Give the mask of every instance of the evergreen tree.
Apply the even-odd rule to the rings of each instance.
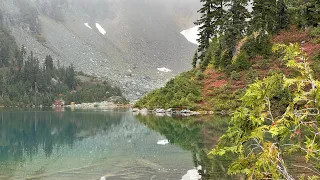
[[[57,68],[60,69],[61,67],[60,60],[58,58],[57,63]]]
[[[228,19],[227,18],[227,11],[224,9],[227,8],[229,0],[212,0],[213,5],[212,8],[210,17],[211,17],[214,34],[212,34],[216,37],[218,37],[225,33],[225,29],[226,23]]]
[[[24,72],[23,76],[24,80],[28,85],[27,84],[27,88],[29,88],[33,91],[36,91],[36,86],[38,74],[40,71],[39,64],[39,60],[35,57],[33,56],[33,52],[31,51],[30,55],[28,57],[26,62],[25,63]]]
[[[0,50],[0,67],[7,67],[9,63],[10,53],[9,55],[10,50],[8,46],[6,45],[4,45]]]
[[[231,4],[231,8],[228,12],[228,20],[226,24],[225,37],[225,41],[227,46],[226,48],[233,52],[234,52],[235,48],[237,44],[246,34],[247,29],[249,24],[247,19],[251,16],[250,15],[246,7],[248,4],[247,0],[233,0]]]
[[[318,0],[311,0],[307,2],[306,3],[306,10],[305,8],[306,15],[307,25],[312,26],[318,26],[320,23],[320,1]]]
[[[198,60],[198,52],[196,51],[193,58],[192,64],[193,68],[196,68]]]
[[[54,67],[53,63],[53,59],[52,58],[50,55],[47,55],[45,59],[45,64],[44,62],[45,66],[45,70],[50,71],[52,71]]]
[[[200,57],[198,58],[202,59],[203,58],[205,54],[205,50],[209,47],[210,38],[214,35],[214,27],[212,27],[212,13],[211,8],[213,5],[212,0],[201,0],[202,4],[203,2],[203,7],[197,12],[202,14],[201,18],[195,23],[195,24],[199,26],[199,37],[198,41],[199,43],[198,52],[200,53]]]
[[[318,26],[320,21],[320,1],[318,0],[286,0],[285,3],[287,5],[289,13],[291,18],[290,19],[293,23],[298,25],[301,27],[307,28],[309,26]]]
[[[288,12],[288,8],[285,2],[283,1],[285,0],[278,0],[277,3],[277,27],[276,29],[277,31],[288,28],[289,24],[290,24],[290,20]]]
[[[75,72],[73,64],[71,64],[66,70],[66,79],[65,77],[66,83],[70,89],[74,90],[76,86],[76,81]]]
[[[277,5],[276,0],[254,0],[253,3],[253,7],[251,25],[251,31],[256,31],[263,34],[267,33],[271,33],[271,34],[275,32],[277,23],[277,16],[275,16],[277,13]]]
[[[6,78],[7,74],[5,70],[1,70],[0,73],[0,95],[3,100],[3,98],[6,90],[7,84],[7,80]]]
[[[21,71],[22,68],[24,63],[24,58],[26,54],[26,51],[24,46],[23,45],[19,51],[18,49],[16,53],[17,69],[19,71]]]
[[[224,10],[225,2],[227,0],[201,0],[202,3],[203,1],[203,6],[198,12],[202,14],[201,18],[195,24],[199,26],[199,36],[200,36],[198,40],[199,44],[198,51],[200,53],[199,60],[203,60],[206,51],[209,46],[210,39],[213,37],[218,36],[222,34],[224,29],[226,19],[225,18],[226,11]]]
[[[37,85],[38,91],[42,93],[46,93],[50,85],[50,82],[48,77],[49,73],[48,75],[46,70],[45,72],[44,68],[43,70],[40,70],[37,75]]]

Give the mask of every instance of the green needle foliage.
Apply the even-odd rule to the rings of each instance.
[[[193,68],[196,68],[197,66],[198,59],[198,55],[197,51],[196,51],[193,58],[192,64]]]
[[[226,47],[230,49],[231,51],[235,51],[235,49],[234,49],[239,41],[244,38],[246,34],[246,30],[248,26],[249,23],[248,23],[247,19],[251,17],[246,7],[248,3],[247,0],[233,0],[230,5],[230,9],[228,12],[228,19],[226,23],[225,32],[225,37]]]
[[[226,1],[227,0],[200,0],[203,4],[202,8],[197,12],[201,14],[201,17],[195,24],[199,26],[199,37],[198,41],[200,45],[198,46],[199,58],[201,60],[205,57],[205,53],[207,49],[208,49],[210,44],[210,40],[212,37],[219,36],[224,29],[226,18],[225,19],[226,12],[224,9]]]
[[[271,33],[275,32],[275,30],[277,23],[277,16],[275,16],[277,13],[277,1],[275,0],[267,0],[269,1],[263,0],[254,0],[253,3],[253,8],[251,24],[251,28],[253,32],[256,31],[263,33]]]
[[[316,176],[310,175],[309,179],[315,179],[320,176],[319,170],[320,166],[320,91],[320,82],[313,78],[311,69],[308,61],[306,57],[301,51],[297,44],[292,44],[288,46],[284,45],[279,45],[275,46],[274,50],[283,52],[284,57],[287,67],[299,72],[298,77],[290,78],[280,74],[276,74],[250,85],[242,99],[242,105],[234,114],[231,123],[227,131],[220,139],[218,145],[211,153],[215,155],[224,156],[231,153],[237,156],[234,160],[228,171],[229,174],[244,174],[250,179],[285,179],[292,180],[298,176],[289,170],[289,164],[286,160],[298,154],[304,157],[304,160],[298,164],[292,164],[292,166],[303,168],[309,171]],[[279,107],[281,103],[285,106]]]

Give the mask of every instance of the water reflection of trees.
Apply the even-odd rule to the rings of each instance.
[[[143,116],[137,116],[137,119],[144,124],[149,128],[154,130],[165,136],[170,142],[180,147],[185,150],[191,151],[195,167],[201,166],[202,168],[198,171],[202,176],[202,180],[217,179],[228,179],[232,178],[227,175],[227,168],[230,161],[225,158],[208,156],[208,152],[216,145],[218,139],[224,132],[227,126],[226,122],[227,122],[228,117],[214,117],[214,120],[211,120],[212,117],[199,117],[195,118],[191,117],[179,119],[175,118],[165,117]]]
[[[0,165],[9,161],[16,162],[23,162],[27,158],[31,159],[35,155],[42,149],[48,158],[53,152],[55,146],[58,149],[63,146],[67,146],[72,148],[75,142],[87,137],[93,136],[98,133],[106,131],[112,126],[120,123],[122,115],[119,113],[107,113],[99,112],[95,113],[83,112],[65,112],[61,114],[53,112],[0,112]]]

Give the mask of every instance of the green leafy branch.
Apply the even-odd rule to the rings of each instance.
[[[314,79],[312,75],[312,70],[306,55],[302,52],[297,44],[291,44],[289,45],[277,45],[272,49],[283,56],[283,60],[287,67],[300,73],[295,78],[289,78],[281,74],[276,74],[256,82],[249,86],[248,90],[241,99],[242,105],[234,114],[228,130],[220,139],[219,144],[210,154],[223,156],[231,153],[237,157],[230,167],[228,172],[231,174],[245,174],[250,179],[263,179],[267,178],[274,179],[285,179],[292,180],[299,175],[290,173],[286,160],[295,155],[304,155],[305,162],[303,166],[294,164],[292,166],[302,168],[312,172],[314,176],[310,176],[310,178],[320,177],[320,132],[319,125],[320,113],[319,109],[320,105],[320,93],[319,89],[320,85],[319,81]],[[285,100],[286,105],[286,109],[278,109],[278,104]],[[290,98],[284,100],[283,94]]]

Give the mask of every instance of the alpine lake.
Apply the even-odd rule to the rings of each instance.
[[[127,109],[120,108],[107,110],[62,110],[56,111],[50,110],[23,110],[9,109],[0,111],[0,180],[124,180],[128,179],[147,180],[195,180],[200,179],[204,180],[225,179],[244,179],[240,177],[231,177],[227,175],[228,166],[232,158],[208,156],[209,151],[216,145],[219,138],[226,130],[229,117],[211,116],[177,117],[147,115],[149,116],[135,115]]]

